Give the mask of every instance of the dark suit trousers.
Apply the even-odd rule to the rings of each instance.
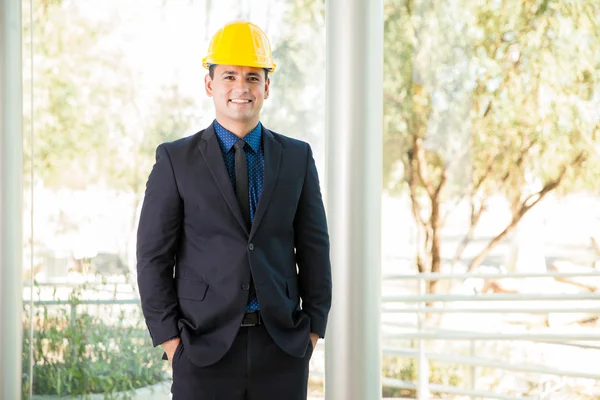
[[[173,382],[171,390],[174,400],[305,400],[307,396],[307,386],[309,370],[309,361],[313,351],[312,344],[308,343],[308,350],[303,358],[292,357],[279,348],[271,338],[264,325],[250,327],[241,327],[232,346],[222,359],[215,364],[205,367],[199,367],[189,361],[181,342],[173,357]]]

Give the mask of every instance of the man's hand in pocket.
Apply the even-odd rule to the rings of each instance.
[[[318,334],[314,333],[310,333],[311,342],[313,347],[313,351],[316,347],[316,345],[319,338]]]
[[[173,358],[175,352],[181,340],[179,337],[177,337],[166,342],[162,343],[163,348],[165,352],[166,353],[171,366],[172,366]]]

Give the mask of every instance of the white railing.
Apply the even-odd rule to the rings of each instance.
[[[555,367],[539,364],[528,364],[505,361],[477,355],[475,344],[494,341],[549,344],[600,352],[600,327],[594,332],[569,331],[487,332],[464,329],[450,329],[426,324],[427,316],[437,316],[467,314],[477,317],[483,314],[528,314],[537,316],[547,314],[579,314],[600,315],[600,293],[572,293],[566,294],[546,293],[446,294],[426,294],[426,283],[431,280],[499,279],[554,278],[600,278],[600,272],[586,273],[566,273],[550,272],[546,274],[443,274],[400,275],[386,276],[383,282],[416,281],[419,287],[418,294],[387,295],[382,297],[382,315],[393,318],[397,316],[413,317],[417,322],[383,321],[384,328],[403,330],[399,333],[384,333],[384,341],[397,339],[417,341],[418,348],[404,348],[387,345],[383,347],[383,355],[417,359],[418,363],[418,381],[408,381],[383,377],[384,386],[417,391],[419,400],[426,400],[434,393],[476,398],[503,399],[514,399],[515,395],[477,388],[475,368],[486,368],[539,377],[536,397],[519,396],[520,399],[550,399],[552,394],[566,385],[565,379],[584,379],[600,382],[600,366],[590,371],[582,371],[567,366]],[[471,370],[471,387],[467,388],[430,383],[429,370],[430,362],[460,365]],[[100,290],[109,293],[131,294],[133,298],[123,299],[83,299],[76,302],[76,306],[103,305],[136,305],[140,303],[133,292],[121,292],[109,285],[102,285]],[[427,342],[432,340],[466,341],[470,343],[469,355],[457,354],[445,349],[441,351],[432,351],[427,348]],[[35,306],[70,305],[68,300],[34,300]],[[73,285],[50,284],[41,286],[69,287]],[[600,399],[600,385],[595,388]],[[72,318],[76,312],[76,307],[72,307]],[[548,376],[556,378],[543,380]],[[496,302],[504,305],[495,306]],[[463,304],[455,306],[458,301]]]
[[[449,274],[414,274],[385,276],[384,282],[403,281],[418,281],[418,294],[409,294],[386,296],[382,298],[383,316],[416,316],[416,323],[383,322],[385,328],[405,329],[401,333],[384,334],[384,340],[397,339],[418,341],[418,349],[384,346],[382,354],[416,359],[418,363],[418,378],[416,382],[387,378],[383,379],[384,386],[416,390],[419,400],[428,400],[432,392],[477,398],[514,399],[517,395],[477,389],[475,368],[482,367],[534,376],[538,376],[539,382],[536,397],[517,397],[521,399],[550,399],[551,395],[565,386],[564,380],[570,378],[596,381],[594,396],[600,396],[600,365],[590,371],[582,371],[564,366],[560,368],[537,364],[525,364],[480,357],[475,354],[474,342],[499,341],[521,341],[525,343],[546,343],[592,350],[600,350],[600,325],[595,329],[588,328],[589,332],[581,332],[585,329],[555,330],[550,329],[522,332],[487,332],[479,330],[448,329],[425,325],[427,318],[435,315],[442,317],[447,314],[471,314],[476,318],[482,314],[587,314],[597,317],[600,313],[600,293],[534,293],[454,294],[426,294],[427,281],[479,279],[578,278],[586,277],[600,278],[600,272],[570,273],[555,272],[522,274],[481,274],[471,273]],[[471,367],[471,388],[466,388],[430,383],[429,366],[430,361]],[[446,348],[441,352],[429,352],[426,345],[431,340],[470,341],[471,355],[454,354]],[[539,305],[557,301],[571,305]],[[497,302],[511,305],[498,307],[492,305]],[[542,379],[551,375],[555,380]],[[454,306],[457,302],[469,304]],[[588,342],[598,342],[598,346]]]

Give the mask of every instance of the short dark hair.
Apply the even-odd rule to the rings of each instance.
[[[209,74],[211,79],[214,79],[214,72],[216,65],[217,64],[211,64],[209,68]],[[268,73],[267,69],[264,69],[265,73],[265,82],[268,78]]]

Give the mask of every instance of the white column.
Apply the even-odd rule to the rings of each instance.
[[[21,399],[21,387],[22,283],[21,276],[22,238],[22,102],[21,1],[11,0],[0,0],[0,327],[0,399]]]
[[[327,90],[327,171],[327,209],[332,244],[333,302],[326,339],[326,362],[325,391],[327,400],[369,400],[381,398],[380,292],[381,284],[381,220],[383,100],[383,0],[327,0],[326,14],[327,50],[326,80]]]

